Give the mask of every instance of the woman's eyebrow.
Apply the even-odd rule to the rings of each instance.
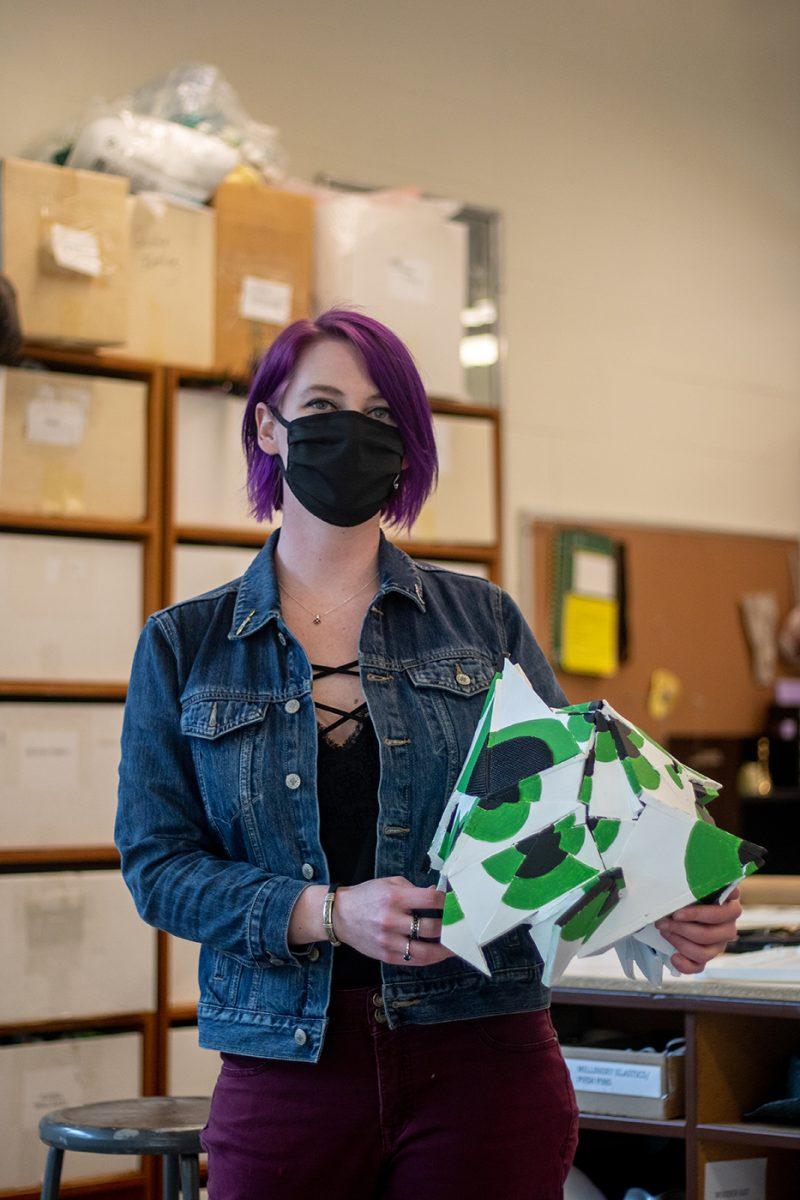
[[[303,390],[303,395],[313,391],[318,392],[322,392],[341,398],[345,395],[341,390],[329,385],[311,385]],[[376,393],[366,398],[369,400],[377,399],[382,401],[383,398],[380,393]]]

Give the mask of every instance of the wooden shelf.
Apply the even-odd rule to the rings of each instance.
[[[781,1148],[786,1147],[800,1151],[800,1124],[795,1127],[755,1123],[744,1122],[721,1124],[698,1124],[697,1129],[697,1137],[709,1141],[734,1142],[741,1145],[772,1146]]]
[[[627,1133],[634,1135],[655,1135],[679,1139],[685,1138],[687,1125],[685,1119],[660,1120],[585,1113],[580,1114],[580,1127],[586,1130]]]
[[[34,847],[6,848],[0,849],[0,869],[35,865],[39,867],[54,866],[73,869],[84,866],[119,866],[119,853],[115,846],[79,847]]]

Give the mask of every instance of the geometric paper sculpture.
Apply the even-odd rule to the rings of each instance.
[[[526,926],[544,962],[543,983],[552,987],[572,958],[598,953],[614,945],[626,974],[633,979],[635,963],[652,982],[660,981],[664,965],[677,974],[669,959],[675,950],[654,928],[653,922],[688,904],[725,897],[740,879],[762,866],[767,852],[716,827],[705,809],[721,788],[714,780],[684,765],[601,699],[552,710],[536,693],[519,665],[508,659],[492,681],[468,753],[429,850],[430,864],[440,870],[438,888],[445,891],[441,943],[485,973],[490,974],[481,947],[518,925]]]

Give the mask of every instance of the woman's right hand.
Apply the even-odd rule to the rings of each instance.
[[[404,963],[403,958],[413,918],[412,909],[443,909],[444,893],[433,887],[417,888],[402,876],[394,876],[370,880],[356,885],[338,887],[335,894],[332,921],[336,937],[366,955],[387,963],[412,967],[430,965],[453,955],[452,951],[436,942],[411,941],[411,960]],[[441,917],[421,917],[419,923],[419,937],[441,937]]]

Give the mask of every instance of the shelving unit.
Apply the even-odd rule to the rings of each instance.
[[[612,1116],[581,1115],[581,1133],[619,1136],[621,1153],[634,1159],[643,1139],[661,1139],[664,1161],[679,1172],[688,1200],[703,1200],[705,1164],[712,1161],[766,1157],[768,1200],[793,1200],[800,1192],[800,1128],[744,1122],[741,1115],[767,1099],[781,1096],[787,1055],[800,1046],[800,1000],[769,999],[614,990],[610,988],[558,987],[552,993],[554,1021],[564,1043],[576,1027],[599,1026],[630,1032],[653,1028],[686,1038],[686,1117],[661,1121]],[[577,1161],[593,1148],[583,1138]],[[630,1185],[655,1186],[640,1178],[630,1178]],[[604,1180],[594,1173],[596,1184],[604,1191]],[[614,1159],[607,1145],[606,1162]]]
[[[146,513],[140,521],[121,521],[0,511],[0,532],[135,541],[141,544],[143,559],[141,621],[151,612],[173,601],[175,548],[185,545],[240,548],[257,552],[270,531],[263,526],[194,524],[176,519],[177,476],[176,469],[177,431],[176,408],[181,387],[218,387],[223,393],[245,395],[245,379],[222,379],[207,372],[29,344],[24,355],[48,371],[144,381],[147,386],[146,483]],[[0,1045],[20,1035],[134,1031],[142,1035],[142,1095],[168,1092],[170,1031],[196,1023],[196,1005],[177,1002],[170,995],[170,958],[175,938],[153,929],[156,992],[153,1010],[109,1014],[100,1012],[73,1018],[0,1023]],[[432,410],[438,416],[479,418],[490,424],[496,523],[492,542],[395,540],[405,550],[416,557],[482,565],[488,577],[501,583],[501,414],[497,407],[433,399]],[[0,848],[0,875],[119,868],[119,855],[113,844],[77,846],[39,845]],[[123,702],[127,691],[124,680],[87,680],[0,678],[0,702],[26,700],[56,701]],[[62,1195],[72,1197],[118,1196],[127,1200],[157,1200],[161,1193],[160,1160],[144,1158],[142,1171],[62,1183]],[[21,1200],[35,1200],[39,1186],[0,1193]],[[113,811],[117,796],[108,798]]]

